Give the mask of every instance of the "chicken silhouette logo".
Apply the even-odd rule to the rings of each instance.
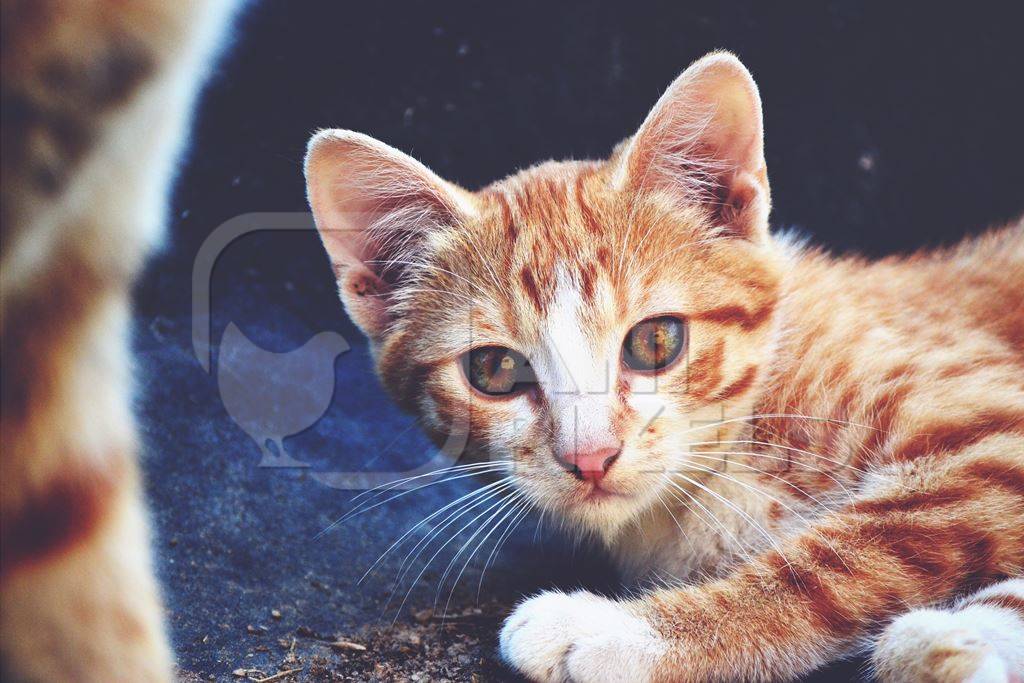
[[[234,323],[229,323],[223,334],[219,348],[217,381],[223,404],[231,418],[257,443],[263,455],[259,467],[305,467],[309,466],[291,456],[284,449],[283,438],[299,433],[315,424],[326,412],[334,395],[335,385],[334,363],[337,357],[351,348],[342,335],[332,331],[319,332],[299,348],[279,354],[256,346]]]
[[[229,323],[221,337],[216,373],[222,402],[228,414],[257,445],[262,455],[259,465],[263,467],[308,467],[306,463],[288,455],[282,441],[311,427],[326,413],[334,396],[335,384],[334,364],[338,356],[351,348],[342,335],[331,331],[320,332],[299,348],[283,353],[267,351],[248,339],[234,323]],[[214,370],[214,347],[212,343],[211,286],[214,268],[220,255],[238,238],[262,231],[289,231],[296,234],[317,235],[312,215],[307,212],[257,212],[236,216],[218,226],[207,236],[195,257],[192,275],[192,347],[201,368],[208,373]],[[310,479],[332,488],[350,490],[390,485],[397,489],[410,489],[422,484],[427,476],[441,476],[438,471],[457,462],[464,452],[468,436],[468,414],[456,414],[443,444],[426,454],[423,462],[403,471],[363,469],[352,471],[310,471]],[[395,485],[396,478],[405,480]]]

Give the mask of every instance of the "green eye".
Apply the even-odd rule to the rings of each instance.
[[[488,396],[507,396],[520,393],[537,382],[527,359],[522,354],[509,348],[497,346],[486,346],[473,349],[463,355],[463,366],[468,381],[473,388]]]
[[[634,370],[649,372],[661,370],[671,364],[680,354],[686,345],[686,322],[676,316],[661,316],[640,322],[630,330],[623,343],[623,361],[626,366]]]

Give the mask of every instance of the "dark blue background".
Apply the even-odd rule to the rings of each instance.
[[[688,63],[713,48],[736,51],[756,76],[764,99],[774,226],[799,228],[831,248],[881,254],[948,242],[1024,211],[1024,155],[1021,22],[1010,3],[844,3],[684,2],[593,6],[571,3],[356,3],[268,0],[245,9],[199,106],[196,129],[172,203],[169,242],[138,287],[136,345],[148,484],[156,527],[159,571],[166,584],[173,636],[184,668],[225,677],[253,650],[245,626],[266,623],[276,637],[303,625],[326,632],[346,632],[377,618],[392,575],[385,572],[357,589],[353,583],[401,531],[466,487],[441,487],[373,512],[318,541],[312,537],[345,509],[351,494],[321,486],[303,472],[259,469],[257,446],[229,419],[220,402],[215,375],[205,373],[191,352],[191,270],[203,240],[224,220],[251,211],[305,210],[301,162],[307,137],[320,126],[364,131],[414,155],[442,175],[473,189],[544,158],[600,157],[635,129],[661,92]],[[285,445],[317,470],[416,464],[430,448],[408,417],[397,412],[376,384],[364,343],[343,315],[326,260],[313,233],[264,233],[243,238],[224,251],[213,278],[213,340],[231,320],[264,349],[289,352],[323,329],[339,331],[354,347],[335,363],[338,390],[325,419]],[[556,535],[534,546],[530,522],[491,572],[490,590],[503,601],[546,585],[600,584],[605,573],[599,556],[573,553]],[[431,601],[433,585],[413,595],[418,607]],[[279,623],[267,620],[271,607],[284,612]]]

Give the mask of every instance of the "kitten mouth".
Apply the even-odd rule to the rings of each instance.
[[[594,484],[587,490],[583,492],[582,498],[583,502],[598,502],[611,499],[626,497],[625,494],[607,489],[602,487],[598,484]]]

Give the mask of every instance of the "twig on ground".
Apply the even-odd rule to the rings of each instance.
[[[366,646],[346,640],[338,640],[330,644],[333,649],[344,650],[365,651],[367,650]]]
[[[249,679],[256,683],[270,683],[281,680],[290,675],[302,671],[302,667],[300,667],[282,671],[268,677],[256,679]]]

